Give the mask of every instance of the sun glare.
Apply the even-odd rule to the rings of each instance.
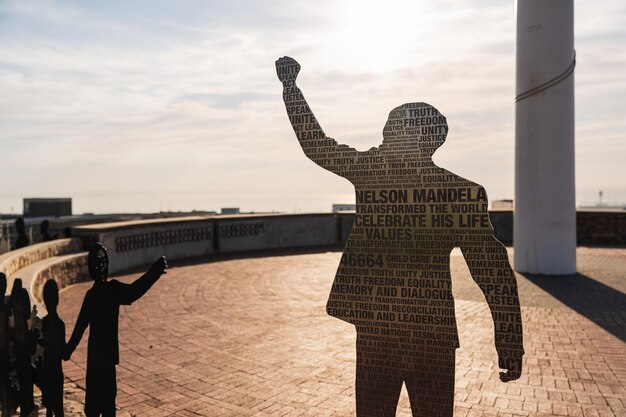
[[[363,70],[378,72],[391,70],[400,66],[410,60],[410,53],[414,48],[416,44],[429,30],[426,17],[430,8],[426,2],[403,0],[385,1],[387,2],[347,0],[342,6],[339,16],[337,32],[333,44],[339,57],[339,61],[351,67],[358,66]]]

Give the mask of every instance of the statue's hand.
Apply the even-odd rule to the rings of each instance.
[[[507,370],[504,372],[500,372],[499,375],[501,381],[506,383],[507,382],[519,379],[522,373],[522,360],[523,354],[516,351],[511,352],[507,351],[505,352],[501,352],[498,359],[499,364],[499,368]]]
[[[62,352],[62,357],[64,361],[68,361],[71,357],[74,349],[67,344],[66,344]]]
[[[165,256],[161,256],[150,268],[149,272],[153,274],[161,276],[162,275],[167,273],[166,271],[168,266],[167,263]]]
[[[301,68],[300,64],[294,59],[290,57],[285,56],[277,60],[275,64],[278,78],[284,84],[290,81],[295,81]]]

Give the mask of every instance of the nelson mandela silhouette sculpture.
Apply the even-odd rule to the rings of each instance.
[[[520,378],[523,352],[522,324],[515,276],[510,266],[505,248],[494,237],[487,210],[488,200],[483,187],[435,165],[431,155],[444,143],[448,130],[446,119],[437,109],[427,103],[406,103],[392,110],[383,131],[381,146],[362,152],[327,137],[295,82],[301,66],[292,58],[285,57],[276,61],[277,75],[283,86],[283,98],[290,121],[305,155],[321,167],[349,180],[356,189],[356,217],[333,283],[327,305],[328,314],[354,325],[357,333],[356,408],[358,416],[394,416],[402,384],[406,384],[413,416],[448,417],[453,416],[455,352],[459,345],[451,283],[450,252],[455,247],[460,247],[474,279],[481,289],[490,308],[495,328],[495,344],[501,369],[500,379],[505,382]]]

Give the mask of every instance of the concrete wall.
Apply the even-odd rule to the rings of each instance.
[[[350,229],[343,223],[349,221],[350,216],[319,214],[306,215],[260,216],[246,219],[241,217],[215,219],[217,233],[216,238],[216,251],[220,253],[226,253],[267,249],[331,246],[344,244]]]
[[[61,289],[83,280],[88,277],[87,256],[85,252],[57,257],[45,265],[35,272],[31,280],[30,293],[31,296],[39,306],[40,316],[44,315],[45,306],[43,300],[43,287],[46,281],[53,279],[57,282],[58,288]]]
[[[513,210],[502,210],[493,210],[489,212],[490,220],[494,228],[494,234],[497,239],[501,242],[508,245],[513,242]]]
[[[298,214],[296,215],[231,215],[120,222],[78,226],[73,229],[73,235],[82,238],[86,246],[95,241],[101,242],[108,248],[111,274],[140,265],[150,264],[163,255],[172,260],[217,254],[271,249],[340,246],[344,244],[349,234],[353,220],[353,214]]]
[[[577,212],[577,238],[579,244],[617,244],[622,245],[626,244],[626,211],[581,210]]]
[[[186,217],[178,219],[164,219],[120,222],[78,226],[73,229],[73,235],[82,238],[87,245],[96,241],[103,243],[108,249],[109,261],[109,270],[111,274],[136,266],[152,263],[163,255],[172,260],[177,259],[210,255],[214,253],[214,222],[208,217]]]
[[[73,229],[74,235],[83,239],[85,243],[101,241],[109,250],[111,274],[136,266],[150,264],[162,255],[172,260],[210,255],[261,250],[291,248],[340,247],[345,244],[354,220],[354,213],[325,213],[321,214],[263,215],[236,215],[206,216],[121,222],[78,226]],[[590,244],[626,244],[626,212],[580,211],[578,215],[578,233],[579,243]],[[496,237],[505,244],[513,242],[513,212],[509,210],[494,210],[489,213]]]
[[[32,245],[0,255],[0,271],[5,273],[8,278],[19,270],[42,260],[56,256],[67,254],[79,251],[82,247],[82,239],[74,238],[69,239],[60,239],[49,242],[41,243]]]
[[[0,270],[10,276],[20,269],[25,273],[31,269],[32,278],[22,277],[31,283],[31,294],[35,300],[40,301],[42,286],[48,278],[56,279],[60,289],[87,277],[87,256],[85,250],[91,242],[100,241],[109,249],[111,274],[142,265],[150,264],[163,254],[171,260],[211,255],[271,249],[341,247],[345,244],[354,220],[354,214],[347,213],[328,214],[203,216],[118,222],[77,226],[73,230],[75,238],[58,240],[29,246],[0,256]],[[578,241],[582,244],[626,244],[626,211],[578,211]],[[495,210],[489,213],[496,237],[504,243],[511,243],[513,235],[513,214],[511,210]]]
[[[578,210],[576,214],[577,242],[578,245],[626,245],[626,210],[606,210],[598,209],[596,210]],[[510,210],[494,210],[489,213],[492,224],[494,228],[496,238],[506,244],[511,244],[513,240],[513,212]]]

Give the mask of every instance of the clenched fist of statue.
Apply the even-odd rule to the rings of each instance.
[[[301,68],[300,64],[294,59],[290,57],[285,56],[277,60],[275,64],[278,78],[284,84],[290,82],[295,82],[296,79]]]

